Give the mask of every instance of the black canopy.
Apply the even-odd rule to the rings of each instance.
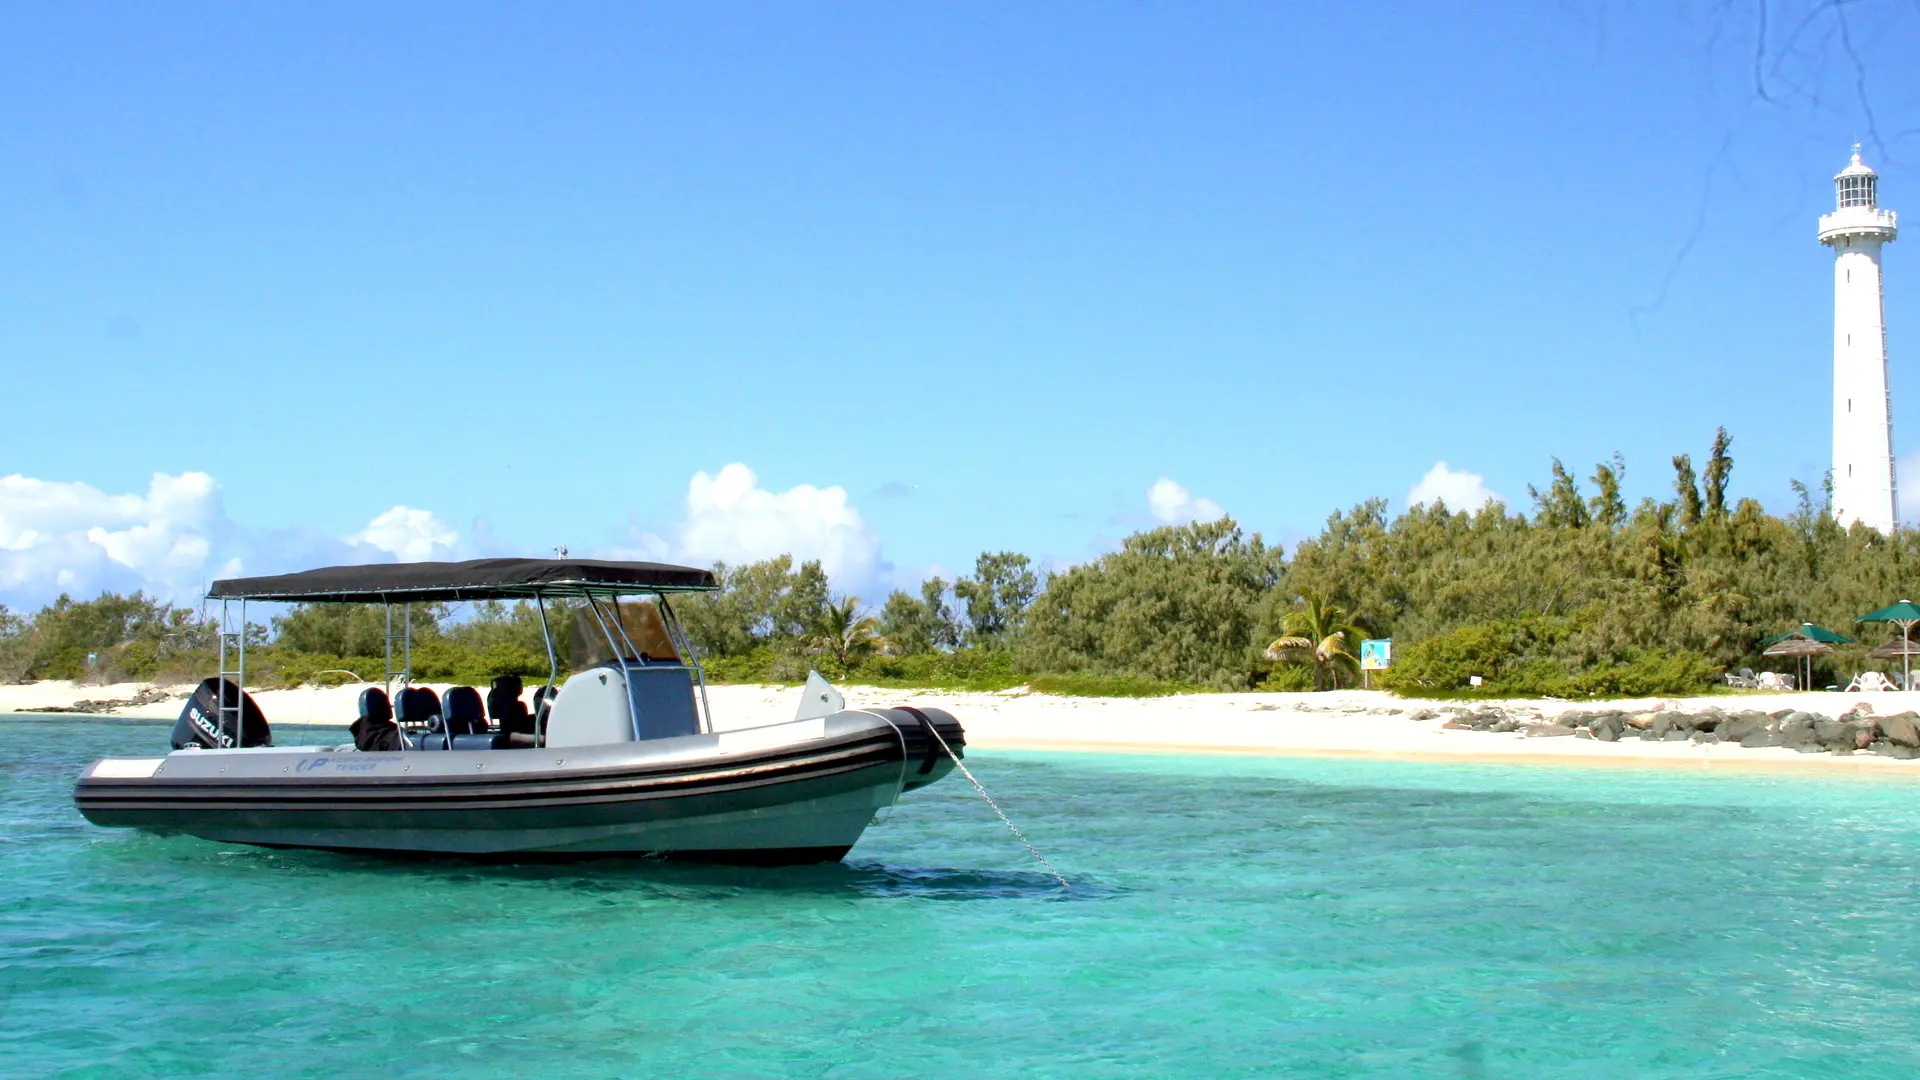
[[[709,570],[657,563],[567,559],[496,558],[456,562],[414,562],[331,567],[284,575],[220,580],[213,583],[208,597],[295,602],[373,603],[446,601],[701,591],[719,587]]]

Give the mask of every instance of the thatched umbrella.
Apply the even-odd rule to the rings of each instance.
[[[1912,641],[1902,637],[1896,637],[1870,652],[1869,657],[1875,659],[1890,659],[1902,657],[1920,656],[1920,642]]]
[[[1801,685],[1801,689],[1807,689],[1811,682],[1811,657],[1819,655],[1824,655],[1833,652],[1831,646],[1796,634],[1789,634],[1764,650],[1762,655],[1792,657],[1805,664],[1806,675]]]
[[[1890,623],[1900,627],[1903,641],[1911,642],[1911,628],[1920,621],[1920,607],[1905,599],[1860,617],[1855,622],[1875,622]],[[1901,684],[1903,688],[1911,684],[1910,656],[1903,652],[1903,679]]]

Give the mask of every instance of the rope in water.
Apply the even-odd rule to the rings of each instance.
[[[923,724],[960,771],[1019,841],[1024,845],[1032,857],[1041,864],[1063,889],[1070,889],[1071,885],[1044,856],[1016,825],[954,752],[930,721]]]

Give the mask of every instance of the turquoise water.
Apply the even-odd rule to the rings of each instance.
[[[536,867],[401,864],[317,853],[279,853],[91,828],[70,807],[71,780],[95,756],[160,747],[167,729],[150,723],[0,722],[0,1074],[9,1077],[1255,1077],[1911,1077],[1920,1072],[1917,784],[1319,760],[979,753],[969,762],[1077,888],[1063,895],[958,778],[908,798],[839,865],[767,871],[635,862]]]

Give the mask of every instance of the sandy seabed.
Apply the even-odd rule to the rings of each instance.
[[[1810,771],[1920,777],[1920,761],[1900,761],[1868,754],[1804,754],[1781,748],[1744,748],[1734,744],[1545,737],[1443,728],[1447,710],[1463,709],[1462,703],[1402,699],[1380,692],[1198,694],[1153,698],[1081,698],[1011,691],[997,693],[916,691],[856,686],[843,688],[850,708],[913,704],[945,708],[963,723],[973,747],[1122,752],[1214,753],[1707,769],[1753,771]],[[1500,707],[1518,716],[1552,718],[1564,712],[1612,709],[1632,713],[1664,708],[1686,711],[1794,708],[1832,718],[1865,703],[1877,716],[1920,709],[1920,691],[1861,694],[1809,692],[1744,694],[1579,703],[1537,699],[1473,702],[1471,708]],[[255,697],[285,743],[305,724],[344,725],[354,717],[361,684],[337,687],[254,691]],[[707,690],[717,729],[752,727],[790,719],[798,703],[798,688],[728,684]],[[59,680],[0,687],[0,713],[95,701],[129,700],[150,687],[146,684],[81,685]],[[143,705],[97,710],[115,716],[163,719],[176,717],[191,686],[165,687],[175,697]]]

